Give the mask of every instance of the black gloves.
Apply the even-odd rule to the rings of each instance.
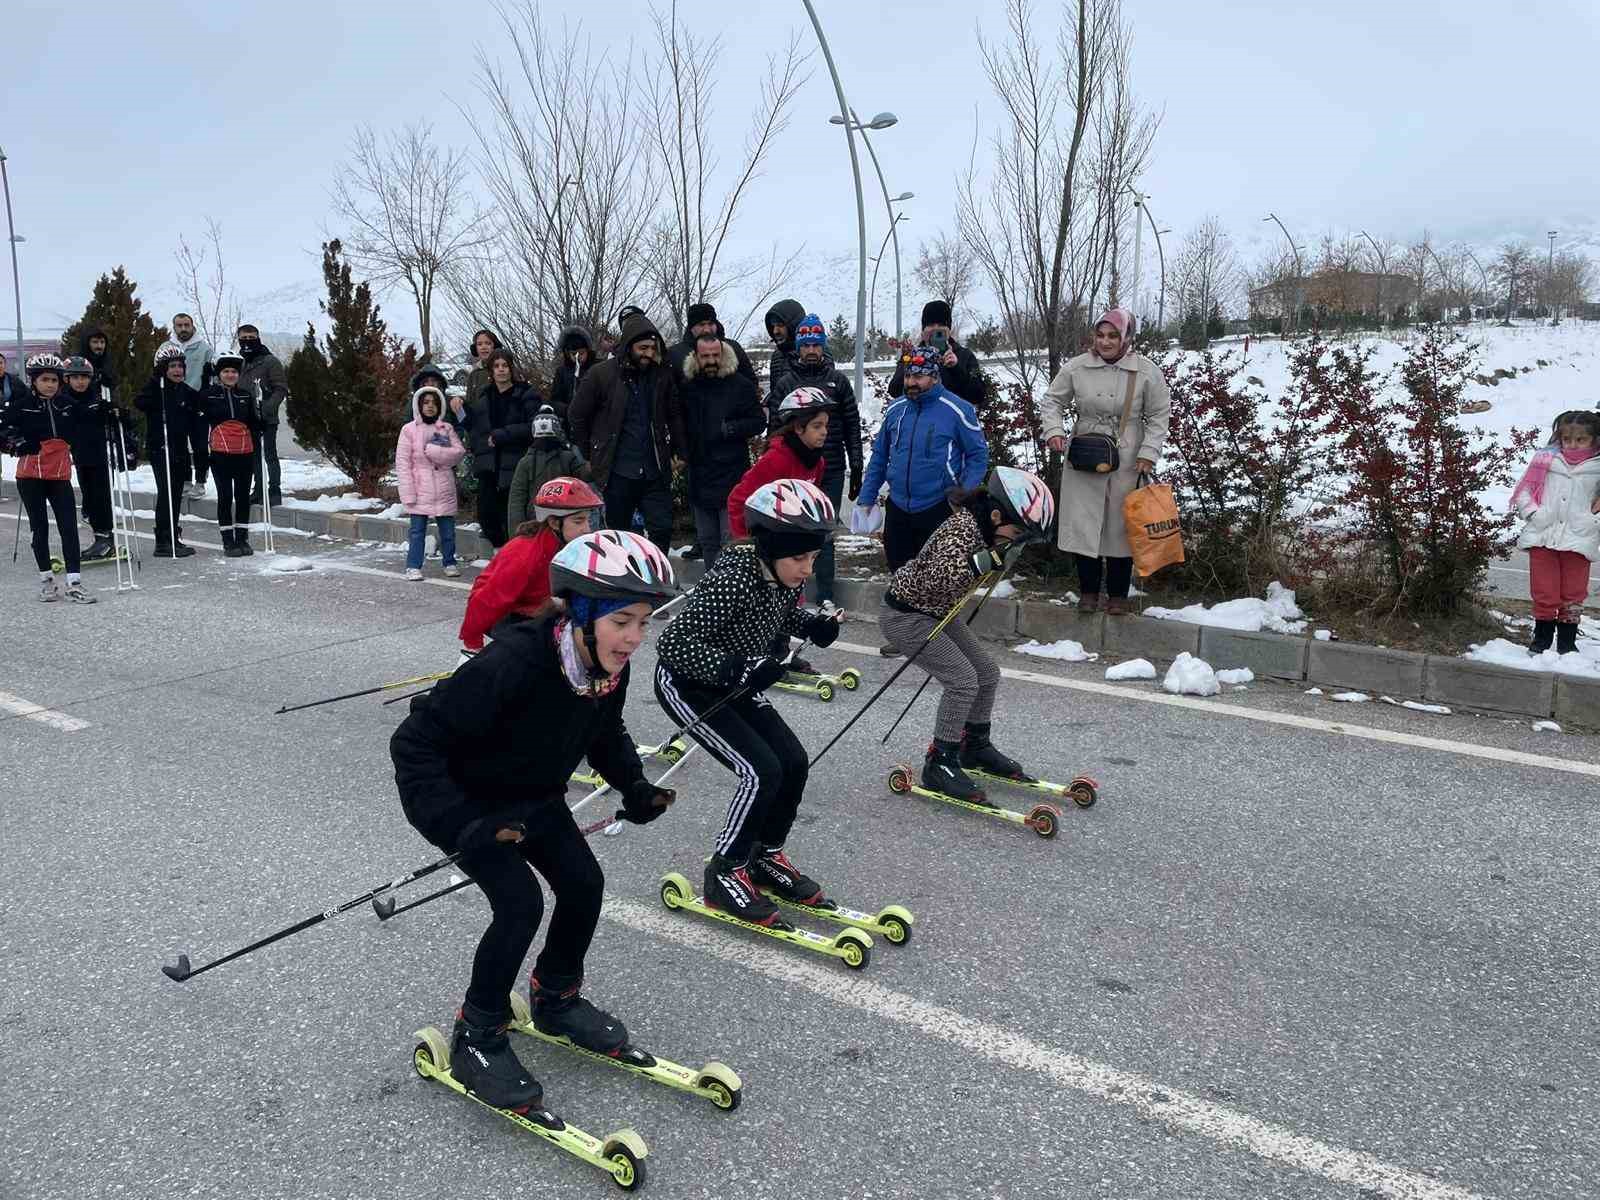
[[[861,488],[861,472],[858,470],[852,470],[849,475],[847,493],[847,498],[853,502],[857,500],[860,494]]]
[[[782,663],[776,659],[768,656],[759,656],[746,659],[738,671],[734,684],[751,694],[760,693],[781,680],[786,673],[786,669]]]
[[[658,787],[645,777],[631,784],[623,796],[624,807],[616,813],[617,817],[639,825],[647,824],[663,814],[675,799],[676,793],[674,789]]]
[[[821,649],[831,646],[840,633],[840,624],[837,617],[816,613],[809,617],[806,624],[806,638]]]
[[[519,839],[508,840],[507,844],[513,844],[514,840],[520,840],[520,835],[525,832],[525,824],[505,814],[493,814],[471,820],[462,829],[456,839],[457,851],[464,853],[473,853],[491,849],[501,841],[496,835],[503,830],[512,830],[519,834]]]

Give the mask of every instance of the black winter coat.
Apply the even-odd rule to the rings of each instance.
[[[838,407],[830,417],[826,443],[824,449],[826,463],[824,479],[842,477],[847,469],[851,478],[859,482],[862,475],[862,434],[859,410],[850,380],[826,353],[820,362],[813,365],[794,360],[777,376],[769,403],[769,411],[775,414],[779,401],[800,386],[816,387],[828,393]]]
[[[980,414],[988,403],[990,384],[976,357],[971,350],[951,339],[949,345],[958,359],[956,367],[941,367],[941,382],[945,389],[971,404]],[[897,398],[903,394],[903,368],[898,365],[889,385],[889,396]]]
[[[213,382],[200,399],[196,419],[196,429],[209,438],[212,428],[230,420],[242,422],[254,434],[262,433],[264,425],[253,391],[240,388],[229,389],[219,382]]]
[[[532,441],[531,421],[542,403],[537,391],[526,382],[514,381],[504,393],[491,381],[466,406],[466,437],[473,456],[473,471],[480,476],[495,474],[498,488],[509,488],[518,463]],[[493,447],[488,443],[491,435],[496,439]]]
[[[687,375],[687,368],[695,355],[695,338],[686,332],[684,337],[670,348],[668,357],[677,383],[681,386]],[[737,372],[754,384],[758,384],[756,373],[747,353],[739,342],[726,336],[719,321],[717,325],[718,335],[725,347],[731,347],[736,359]]]
[[[763,433],[767,424],[754,381],[739,371],[733,342],[724,341],[719,375],[710,378],[702,373],[694,355],[687,360],[685,379],[679,390],[687,441],[688,487],[690,498],[704,508],[723,508],[731,491],[751,465],[749,441]]]
[[[74,405],[65,398],[65,387],[48,401],[31,388],[14,389],[10,401],[0,408],[0,448],[17,457],[39,453],[43,442],[48,439],[67,440],[74,453],[83,433],[80,428],[81,419]]]
[[[146,415],[146,433],[145,444],[148,454],[152,456],[164,448],[166,430],[170,427],[174,436],[174,447],[181,450],[187,446],[188,435],[198,427],[199,394],[186,383],[172,383],[160,372],[155,373],[135,397],[135,406]]]
[[[561,364],[555,375],[548,403],[561,419],[565,428],[570,432],[569,411],[581,375],[595,368],[597,363],[592,340],[587,331],[577,325],[564,329],[558,344]],[[589,353],[581,374],[568,358],[566,352],[584,348]]]
[[[72,444],[74,459],[77,463],[104,460],[108,440],[114,444],[125,444],[132,453],[137,445],[131,419],[116,406],[114,400],[106,401],[100,388],[92,383],[83,394],[73,392],[70,386],[64,386],[58,394],[72,407],[75,429]],[[122,427],[122,442],[118,443],[115,431],[120,417]]]
[[[614,690],[597,700],[577,695],[563,676],[554,637],[556,618],[520,623],[497,632],[488,648],[411,703],[410,713],[391,736],[390,749],[403,810],[411,824],[436,845],[450,851],[467,822],[491,814],[537,827],[536,817],[564,804],[569,776],[583,758],[620,794],[645,775],[623,717],[631,667],[625,667]]]
[[[628,319],[618,349],[623,350],[584,374],[569,414],[572,442],[590,463],[593,481],[602,492],[609,482],[632,385],[636,383],[647,393],[656,462],[663,479],[671,479],[673,457],[683,457],[686,440],[681,403],[669,368],[659,363],[643,373],[634,373],[625,349],[645,337],[659,337],[653,323],[641,315]]]

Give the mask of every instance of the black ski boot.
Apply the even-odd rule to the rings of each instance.
[[[82,554],[82,560],[86,562],[109,560],[115,555],[115,548],[113,542],[108,535],[101,534],[97,532],[91,545]]]
[[[771,925],[779,920],[778,909],[768,898],[761,894],[745,862],[715,853],[708,862],[704,878],[704,900],[708,907],[714,908],[754,924]]]
[[[819,883],[805,874],[791,862],[780,847],[764,847],[758,845],[748,865],[748,875],[758,887],[765,888],[794,903],[817,907],[831,907]]]
[[[196,553],[194,548],[179,542],[175,544],[158,544],[153,552],[153,557],[160,558],[184,558],[192,556]]]
[[[1033,782],[1032,778],[1025,773],[1018,762],[998,750],[990,739],[991,723],[967,723],[964,727],[959,756],[960,767],[977,769],[995,775],[1026,782]]]
[[[251,556],[254,552],[249,537],[249,529],[242,527],[236,527],[235,534],[235,542],[241,556]]]
[[[1529,647],[1530,654],[1538,655],[1552,648],[1556,632],[1556,622],[1552,620],[1536,620],[1533,637]]]
[[[943,741],[936,738],[929,746],[921,776],[922,786],[959,800],[987,805],[986,794],[962,770],[959,755],[959,742]]]
[[[546,987],[533,975],[529,981],[533,1023],[545,1034],[557,1037],[566,1037],[579,1047],[602,1055],[613,1056],[626,1049],[628,1038],[626,1027],[621,1021],[602,1010],[580,995],[581,979],[564,988]]]
[[[1576,653],[1579,625],[1575,622],[1562,621],[1556,624],[1556,648],[1559,654],[1563,655]]]
[[[495,1017],[481,1012],[469,1004],[464,1004],[456,1019],[451,1050],[451,1071],[456,1080],[480,1100],[495,1107],[511,1109],[526,1109],[542,1104],[543,1087],[529,1073],[512,1050],[506,1031],[509,1013]]]
[[[225,557],[234,558],[243,556],[244,551],[239,544],[239,536],[235,530],[226,530],[221,534],[225,549]]]

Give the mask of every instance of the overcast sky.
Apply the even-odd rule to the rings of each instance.
[[[221,222],[233,280],[264,309],[313,312],[329,183],[358,121],[384,128],[428,118],[444,139],[465,144],[470,136],[457,104],[474,105],[473,50],[499,40],[495,8],[478,0],[340,0],[247,6],[172,0],[154,9],[122,2],[13,0],[0,27],[0,147],[6,152],[20,246],[24,328],[48,335],[78,316],[97,274],[124,263],[166,319],[177,296],[173,252],[180,234],[199,235],[208,216]],[[1519,233],[1543,247],[1547,228],[1600,249],[1600,128],[1592,101],[1600,6],[1577,0],[1525,0],[1512,8],[1469,0],[1346,0],[1334,8],[1249,0],[1222,5],[1173,0],[1124,0],[1135,34],[1135,81],[1142,102],[1165,114],[1144,188],[1171,245],[1207,213],[1221,216],[1248,262],[1261,256],[1276,229],[1261,221],[1273,209],[1307,245],[1329,230],[1359,229],[1406,238],[1427,225],[1438,237],[1487,244]],[[922,3],[816,0],[851,102],[862,115],[892,109],[901,123],[874,137],[892,191],[915,190],[901,242],[909,260],[919,239],[953,223],[955,171],[965,168],[975,132],[991,131],[996,113],[975,44],[978,28],[1003,36],[1003,0]],[[854,255],[854,199],[843,135],[826,120],[837,104],[819,55],[787,134],[745,207],[736,251],[804,243],[822,259]],[[735,158],[766,56],[806,15],[793,0],[695,0],[682,8],[699,33],[721,29],[725,42],[714,126]],[[538,0],[547,21],[580,20],[598,40],[649,43],[648,6],[641,1]],[[854,307],[853,261],[800,297],[826,314]],[[874,247],[886,228],[882,202],[868,197],[869,239]],[[402,296],[385,304],[396,330],[415,332]],[[891,263],[880,276],[879,304],[893,305]],[[920,303],[906,263],[908,325]],[[7,340],[14,322],[9,289],[0,288]],[[1039,21],[1054,28],[1059,7],[1040,2]]]

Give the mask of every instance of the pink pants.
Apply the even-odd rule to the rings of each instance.
[[[1588,592],[1591,562],[1581,553],[1537,547],[1529,550],[1530,584],[1534,619],[1539,620],[1555,620],[1570,623],[1577,623]]]

